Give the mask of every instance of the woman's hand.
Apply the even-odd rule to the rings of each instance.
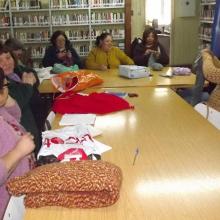
[[[153,50],[149,49],[146,49],[145,53],[144,54],[144,55],[148,55],[152,53]]]
[[[160,52],[150,49],[146,49],[145,54],[146,55],[151,54],[155,54]]]
[[[107,66],[102,64],[102,65],[99,66],[99,70],[103,70],[103,71],[108,69],[108,67]]]
[[[34,150],[35,146],[33,141],[33,137],[30,133],[26,133],[19,139],[14,148],[1,158],[1,159],[3,162],[8,173],[9,174],[14,170],[19,162],[20,161],[26,156],[28,155]],[[1,181],[0,183],[1,185]]]
[[[57,53],[57,58],[61,60],[65,59],[65,58],[67,55],[68,54],[66,50],[63,50]]]
[[[34,137],[29,133],[27,133],[22,136],[21,137],[17,143],[15,147],[15,149],[20,156],[23,157],[29,154],[34,150],[35,146],[34,141],[33,142]]]
[[[32,85],[32,86],[36,83],[36,79],[33,73],[32,72],[26,73],[28,72],[24,72],[22,76],[22,82],[25,83]]]
[[[72,58],[72,55],[70,51],[69,50],[66,54],[66,55],[68,58]]]
[[[160,52],[158,51],[154,51],[153,53],[156,59],[158,59],[160,55]]]

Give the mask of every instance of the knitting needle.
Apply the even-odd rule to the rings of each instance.
[[[139,151],[138,147],[135,151],[135,153],[133,163],[133,167],[135,164],[135,163],[138,153],[139,155]]]

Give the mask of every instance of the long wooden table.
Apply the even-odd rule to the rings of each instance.
[[[135,106],[135,110],[127,110],[101,116],[97,116],[95,126],[103,131],[103,135],[96,139],[111,146],[112,150],[103,154],[101,159],[113,162],[121,168],[123,173],[123,181],[119,200],[112,206],[104,208],[94,209],[70,209],[59,207],[48,207],[37,209],[27,209],[25,216],[25,220],[37,220],[41,219],[54,220],[68,220],[72,219],[81,220],[146,220],[150,219],[161,220],[180,220],[184,219],[191,220],[210,220],[219,219],[220,213],[220,132],[210,124],[189,105],[181,99],[171,89],[165,88],[145,88],[134,88],[139,97],[128,98],[127,100]],[[135,165],[132,165],[136,148],[139,148],[140,152],[136,160]],[[132,88],[124,88],[122,89],[112,89],[115,91],[134,92]],[[57,128],[60,117],[58,114],[52,128]]]
[[[86,70],[85,71],[97,73],[104,81],[101,85],[94,86],[97,88],[110,88],[131,87],[142,87],[140,86],[149,87],[153,87],[157,86],[180,88],[192,87],[194,85],[195,81],[195,76],[196,75],[192,74],[189,76],[173,76],[172,78],[164,77],[160,76],[160,74],[172,71],[172,67],[166,67],[161,71],[151,71],[152,76],[150,77],[143,78],[137,79],[130,79],[124,78],[119,76],[118,69],[110,69],[106,71]],[[40,84],[39,89],[40,93],[56,93],[57,91],[52,84],[50,80],[42,80],[44,81]]]

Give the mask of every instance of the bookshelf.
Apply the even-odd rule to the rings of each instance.
[[[130,24],[130,18],[125,14],[130,12],[131,0],[51,0],[47,1],[33,0],[8,0],[4,1],[0,0],[0,36],[3,41],[11,36],[20,39],[25,45],[25,47],[31,49],[35,67],[38,67],[45,52],[46,47],[48,46],[50,37],[55,30],[63,30],[77,51],[80,56],[86,56],[93,46],[96,38],[99,35],[104,31],[112,33],[115,45],[128,52],[131,37]]]
[[[212,25],[214,20],[214,16],[216,1],[214,0],[201,0],[200,7],[200,20],[199,35],[200,43],[199,50],[201,50],[205,48],[209,48],[211,47],[212,35]]]

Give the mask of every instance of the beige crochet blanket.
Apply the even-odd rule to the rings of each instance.
[[[216,88],[214,89],[209,98],[207,104],[216,110],[220,112],[220,61],[209,51],[208,50],[204,50],[202,53],[203,61],[203,73],[206,79],[209,81],[217,84]]]

